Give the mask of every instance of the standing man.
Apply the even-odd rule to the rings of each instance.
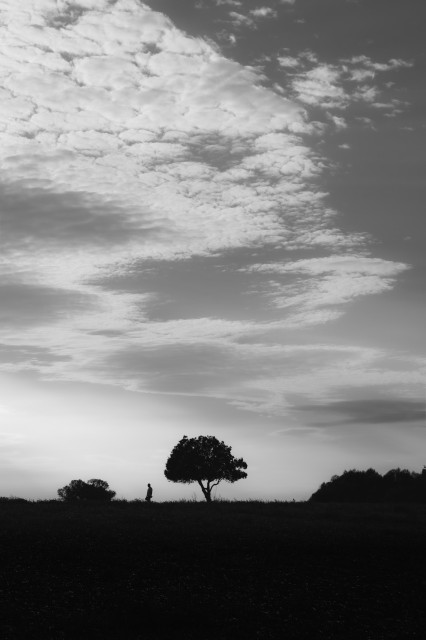
[[[145,501],[147,502],[151,502],[153,493],[153,490],[150,484],[148,482],[148,487],[146,496]]]

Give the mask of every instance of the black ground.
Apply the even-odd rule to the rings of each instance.
[[[184,638],[201,640],[252,639],[400,640],[426,637],[426,560],[425,555],[426,505],[328,505],[301,503],[170,503],[154,504],[118,502],[99,506],[41,502],[17,504],[0,503],[1,531],[0,535],[1,599],[0,638],[6,639],[78,640],[92,639],[139,640]]]

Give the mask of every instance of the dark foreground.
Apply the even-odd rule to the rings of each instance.
[[[329,505],[298,503],[172,503],[152,504],[120,502],[96,506],[40,502],[22,504],[0,503],[1,530],[0,535],[1,597],[0,637],[5,640],[14,638],[53,640],[116,639],[264,639],[393,640],[424,638],[426,625],[425,603],[426,567],[425,551],[426,507],[421,505]]]

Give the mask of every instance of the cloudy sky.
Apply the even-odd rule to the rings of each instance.
[[[196,487],[168,483],[162,473],[169,452],[182,436],[216,435],[247,461],[249,478],[234,485],[219,485],[216,497],[296,499],[308,497],[323,481],[347,468],[375,468],[381,472],[399,466],[419,471],[425,461],[425,234],[424,207],[425,92],[424,8],[415,0],[72,0],[0,0],[0,219],[1,241],[0,319],[0,494],[50,498],[73,478],[104,478],[121,498],[141,497],[150,481],[158,500],[195,497]]]

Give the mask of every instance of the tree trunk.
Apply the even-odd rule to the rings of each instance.
[[[211,502],[211,489],[208,483],[207,487],[204,486],[201,481],[198,481],[204,496],[207,502]]]

